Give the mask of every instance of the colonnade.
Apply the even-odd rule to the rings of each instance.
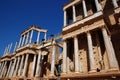
[[[34,30],[31,30],[27,32],[26,33],[21,35],[18,46],[18,48],[27,44],[32,43],[32,41]],[[37,39],[36,40],[37,45],[38,44],[40,40],[40,35],[41,31],[38,31]],[[44,32],[44,39],[46,42],[46,32]]]
[[[86,4],[86,0],[82,0],[82,4],[84,17],[87,17],[88,15]],[[75,4],[72,5],[72,11],[73,9],[72,13],[73,11],[73,17],[72,15],[73,19],[73,22],[77,21],[76,20],[76,13]],[[102,9],[102,7],[98,0],[94,0],[95,2],[96,7],[97,11],[103,10]],[[67,26],[67,11],[68,10],[64,9],[64,26]],[[114,8],[117,8],[118,7],[117,0],[112,0],[112,1]]]
[[[115,54],[113,46],[111,45],[112,43],[107,32],[106,28],[104,27],[102,27],[101,30],[103,37],[107,54],[108,58],[107,56],[109,64],[110,65],[108,65],[110,70],[118,70],[119,68],[117,60]],[[93,50],[93,44],[91,36],[91,32],[89,31],[87,32],[86,33],[87,38],[88,46],[89,60],[88,60],[90,64],[90,72],[96,72],[96,68],[94,56],[92,55],[94,55]],[[73,38],[74,42],[74,49],[75,63],[74,61],[75,67],[75,71],[76,73],[80,73],[81,71],[79,67],[81,64],[78,63],[80,63],[78,57],[78,52],[79,54],[78,49],[79,51],[78,44],[79,46],[78,41],[77,35],[73,37],[74,39]],[[69,71],[67,65],[68,67],[67,60],[67,39],[65,40],[63,40],[63,73],[67,73]]]

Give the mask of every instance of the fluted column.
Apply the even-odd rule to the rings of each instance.
[[[75,5],[72,6],[73,12],[73,22],[77,21],[76,20],[76,16]]]
[[[65,39],[63,42],[63,66],[62,70],[63,68],[63,73],[67,73],[66,72],[67,68],[66,70],[67,66],[66,68],[67,64],[67,41]]]
[[[29,43],[31,43],[32,42],[33,30],[31,30],[30,38]]]
[[[9,77],[10,72],[12,65],[12,61],[11,59],[8,70],[6,77]]]
[[[35,53],[33,63],[32,73],[33,78],[34,77],[35,69],[36,59],[37,55]]]
[[[95,0],[95,2],[97,10],[98,11],[102,10],[102,7],[98,1],[99,0]]]
[[[21,45],[22,39],[23,37],[21,35],[19,43],[17,48],[19,48]]]
[[[114,48],[113,48],[111,40],[110,40],[106,30],[103,26],[102,31],[103,37],[106,49],[108,57],[109,64],[109,68],[112,69],[119,69],[117,60],[115,55]]]
[[[55,41],[53,41],[53,46],[52,53],[52,57],[51,70],[51,76],[54,76],[55,62],[55,58],[56,48]]]
[[[64,11],[64,26],[68,25],[67,24],[67,13],[65,9]]]
[[[2,77],[5,71],[4,72],[7,62],[6,60],[5,63],[2,69],[0,77]]]
[[[21,72],[23,65],[25,55],[22,55],[22,58],[20,63],[20,67],[18,72],[18,76],[22,75],[21,74]]]
[[[14,72],[15,67],[17,59],[15,58],[12,69],[10,75],[10,77],[12,77]]]
[[[38,54],[37,66],[36,71],[36,76],[39,76],[40,72],[40,70],[41,64],[40,66],[41,61],[41,57],[42,51],[40,50]]]
[[[24,44],[25,39],[25,35],[23,35],[23,38],[21,46],[25,45]]]
[[[117,8],[118,7],[117,0],[112,0],[112,1],[114,8]]]
[[[84,17],[88,16],[87,11],[85,0],[82,0],[83,9],[84,15]]]
[[[44,35],[44,39],[46,42],[46,38],[47,34],[45,31]]]
[[[96,70],[95,62],[94,57],[93,51],[92,40],[90,32],[87,32],[87,37],[88,45],[89,57],[90,65],[90,69],[91,71],[89,72],[95,72]]]
[[[79,63],[78,52],[79,48],[78,47],[78,39],[76,35],[74,38],[74,48],[75,60],[75,72],[78,73],[79,71]]]
[[[26,35],[26,40],[25,44],[28,44],[29,35],[29,31]]]
[[[29,54],[26,54],[25,63],[22,76],[26,76],[27,69],[28,63]]]
[[[14,75],[15,77],[18,72],[18,69],[20,61],[20,55],[18,58],[17,64],[15,70]]]
[[[40,32],[38,32],[37,41],[38,44],[39,42]]]

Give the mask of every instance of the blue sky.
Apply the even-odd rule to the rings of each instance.
[[[19,40],[21,32],[28,28],[29,26],[34,25],[39,26],[44,29],[47,29],[48,31],[47,37],[48,36],[51,34],[56,34],[61,32],[62,31],[63,23],[63,14],[62,5],[68,1],[69,0],[0,0],[0,55],[1,57],[3,53],[5,48],[8,44],[12,42],[14,47],[15,43],[15,42]]]

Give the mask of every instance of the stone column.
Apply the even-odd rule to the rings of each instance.
[[[70,70],[70,60],[68,56],[67,57],[67,71],[69,74]]]
[[[12,69],[10,75],[10,77],[12,77],[14,72],[15,67],[17,59],[15,58]]]
[[[75,5],[72,6],[73,12],[73,22],[77,21],[76,20],[76,16]]]
[[[96,72],[96,67],[94,57],[93,51],[92,40],[90,32],[87,32],[87,37],[88,45],[89,57],[90,65],[90,69],[91,71],[89,72]]]
[[[117,8],[118,7],[117,0],[112,0],[112,1],[114,8]]]
[[[51,70],[51,76],[54,76],[55,62],[55,58],[56,48],[55,41],[53,41],[53,46],[52,53],[52,57]]]
[[[36,59],[37,55],[35,53],[34,55],[33,66],[32,71],[32,75],[34,78],[35,69]]]
[[[39,42],[40,32],[38,32],[37,41],[38,44]]]
[[[102,9],[102,7],[98,1],[99,0],[95,0],[95,3],[97,11],[103,10]]]
[[[65,9],[64,11],[64,26],[68,25],[67,24],[67,13]]]
[[[2,71],[2,70],[4,63],[5,62],[1,62],[0,72],[0,76]]]
[[[85,0],[82,0],[83,9],[84,15],[84,17],[88,16],[87,11]]]
[[[25,36],[24,34],[23,37],[23,38],[21,46],[24,46]]]
[[[16,51],[18,43],[18,41],[16,41],[14,49],[14,53]]]
[[[19,48],[21,45],[22,39],[23,37],[21,35],[19,43],[17,48]]]
[[[78,39],[76,35],[74,38],[74,48],[75,60],[75,72],[78,73],[79,73],[79,63],[78,52],[79,48],[78,47]]]
[[[20,67],[18,72],[18,76],[22,75],[21,74],[21,71],[23,66],[24,60],[25,55],[22,55],[22,58],[20,63]]]
[[[22,76],[26,76],[27,69],[28,63],[29,54],[26,54],[25,63]]]
[[[6,77],[9,77],[9,75],[12,65],[12,61],[11,59],[8,70]]]
[[[117,60],[115,54],[113,46],[111,45],[112,43],[109,38],[107,32],[105,28],[103,26],[102,31],[103,37],[106,49],[108,57],[109,64],[109,68],[113,70],[113,69],[118,70],[119,69]]]
[[[36,76],[39,76],[40,72],[40,68],[41,64],[40,66],[41,61],[41,57],[42,51],[40,50],[38,54],[37,66],[36,71]]]
[[[46,37],[47,35],[45,31],[44,38],[45,42],[46,41]]]
[[[0,76],[1,78],[3,76],[4,72],[7,62],[5,60],[5,64],[3,66]]]
[[[63,66],[62,70],[63,68],[63,73],[66,73],[67,68],[66,70],[67,66],[66,68],[67,64],[67,58],[66,60],[67,56],[67,41],[65,39],[63,42]]]
[[[33,30],[31,30],[31,33],[29,43],[31,43],[32,42]]]
[[[29,35],[29,31],[26,35],[26,40],[25,44],[28,44]]]
[[[17,64],[15,70],[14,75],[15,77],[18,72],[18,69],[20,61],[20,55],[18,58]]]

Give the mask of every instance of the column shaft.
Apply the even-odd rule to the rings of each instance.
[[[109,64],[109,68],[112,69],[120,69],[118,68],[118,64],[115,54],[114,49],[112,45],[112,43],[108,36],[107,32],[105,28],[102,28],[102,32],[105,45],[108,57]]]
[[[72,6],[73,12],[73,22],[77,21],[76,20],[76,16],[75,5]]]
[[[15,58],[14,62],[10,75],[10,77],[12,77],[14,72],[15,67],[17,59]]]
[[[37,41],[38,44],[39,42],[40,32],[38,32]]]
[[[65,41],[63,41],[63,73],[66,73],[67,68],[66,70],[67,66],[66,68],[67,64],[67,59],[66,61],[67,55],[67,42]]]
[[[3,61],[0,69],[0,76],[3,69],[4,63]]]
[[[5,71],[4,72],[7,62],[5,60],[5,63],[2,69],[2,71],[0,77],[2,77]]]
[[[24,67],[23,72],[23,76],[26,76],[27,69],[28,63],[29,54],[26,54],[25,64]]]
[[[67,24],[67,13],[65,9],[64,11],[64,26],[68,25]]]
[[[21,71],[23,66],[24,60],[25,55],[22,55],[22,58],[20,63],[20,67],[18,72],[18,76],[22,75],[21,74]]]
[[[95,2],[97,10],[98,11],[102,10],[102,7],[98,1],[99,0],[95,0]]]
[[[54,75],[55,63],[55,56],[56,50],[55,41],[53,41],[53,46],[52,53],[52,57],[51,70],[51,75]]]
[[[18,72],[18,69],[20,61],[20,55],[18,58],[17,64],[15,70],[14,75],[15,77]]]
[[[10,64],[8,70],[6,77],[9,77],[9,75],[11,68],[12,64],[12,60],[11,59]]]
[[[21,46],[24,46],[25,36],[24,34]]]
[[[47,35],[45,31],[44,38],[45,42],[46,41],[46,37]]]
[[[76,35],[74,38],[74,48],[75,60],[75,72],[78,73],[79,71],[79,63],[78,52],[79,48],[78,50],[78,39]]]
[[[17,48],[18,42],[15,43],[14,52],[15,52]]]
[[[36,75],[37,77],[40,73],[40,69],[41,65],[40,66],[41,60],[41,56],[42,52],[40,51],[39,50],[38,57],[37,64]]]
[[[95,66],[96,68],[95,63],[93,51],[92,40],[90,32],[87,32],[87,37],[88,45],[89,55],[90,67],[91,73],[92,71],[96,71],[95,68],[96,70]]]
[[[33,30],[31,30],[31,33],[29,43],[31,43],[32,42]]]
[[[85,0],[83,0],[82,3],[83,7],[84,17],[88,16],[87,11]]]
[[[32,71],[32,75],[34,78],[35,69],[36,59],[37,55],[34,55],[33,66]]]
[[[19,43],[17,48],[19,48],[21,45],[22,39],[23,37],[21,35]]]
[[[26,35],[26,40],[25,44],[28,44],[29,35],[29,31]]]
[[[114,8],[117,8],[118,7],[117,0],[112,0],[112,1]]]

